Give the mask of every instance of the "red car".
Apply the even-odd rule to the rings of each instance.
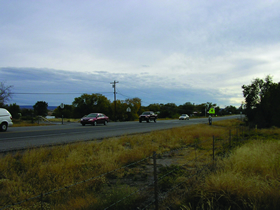
[[[94,126],[96,126],[98,124],[102,124],[107,125],[107,124],[109,121],[109,116],[108,118],[105,114],[101,113],[91,113],[81,119],[80,122],[84,127],[86,123],[87,124],[90,124]]]

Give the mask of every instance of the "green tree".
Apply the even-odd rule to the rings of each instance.
[[[28,109],[25,108],[21,109],[22,118],[20,119],[27,120],[32,120],[34,115],[34,110],[32,109]]]
[[[21,114],[21,110],[19,106],[15,103],[14,104],[10,104],[9,107],[8,105],[6,109],[9,111],[14,119],[19,119]]]
[[[79,97],[75,98],[72,104],[74,108],[74,116],[75,118],[79,118],[90,113],[99,112],[103,113],[109,116],[109,117],[112,116],[111,102],[104,96],[101,94],[84,94]]]
[[[127,105],[124,101],[120,100],[116,100],[116,101],[111,103],[111,108],[112,112],[111,119],[113,119],[115,121],[125,121],[127,117],[126,110],[128,106]],[[116,114],[115,111],[115,102],[116,104]]]
[[[227,106],[225,108],[225,113],[228,114],[238,114],[238,111],[236,107],[231,105]]]
[[[178,108],[176,104],[174,103],[169,103],[165,104],[160,104],[160,112],[159,117],[162,118],[176,118],[180,116],[180,114],[178,112]]]
[[[252,81],[253,82],[249,85],[244,85],[242,86],[243,90],[243,95],[245,99],[245,112],[249,122],[253,123],[256,119],[255,118],[257,114],[257,107],[261,102],[263,98],[270,88],[273,83],[272,81],[272,77],[268,75],[264,80],[258,78]]]
[[[268,127],[275,126],[280,127],[280,83],[276,84],[277,83],[272,83],[269,88],[262,97],[262,99],[260,103],[256,106],[256,110],[255,114],[254,123],[258,125],[258,127]]]
[[[125,100],[126,112],[126,120],[133,121],[133,120],[138,119],[138,113],[141,107],[141,99],[136,97],[131,99],[127,99]],[[127,108],[130,108],[130,112],[127,112]]]
[[[161,105],[157,103],[153,103],[155,104],[151,104],[147,106],[145,111],[146,111],[160,112]]]
[[[218,106],[216,106],[215,109],[216,115],[221,115],[221,108]]]
[[[184,114],[184,113],[189,115],[190,116],[192,115],[195,109],[195,105],[194,104],[190,102],[186,102],[185,104],[179,106],[178,109],[180,113],[180,114]]]
[[[61,118],[63,114],[64,119],[65,118],[74,118],[73,113],[74,108],[73,105],[67,105],[65,104],[63,109],[59,106],[56,108],[55,109],[53,112],[53,116],[55,116],[57,118]]]
[[[35,105],[33,107],[35,115],[36,115],[45,116],[43,117],[47,116],[48,112],[48,103],[47,103],[44,101],[37,101]]]

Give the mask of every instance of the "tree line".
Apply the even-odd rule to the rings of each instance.
[[[241,111],[232,105],[228,106],[224,109],[222,109],[214,103],[210,102],[199,104],[188,102],[178,106],[174,103],[161,104],[157,103],[151,104],[147,106],[143,106],[140,98],[130,98],[123,100],[117,100],[112,102],[103,95],[94,93],[92,94],[83,94],[79,97],[75,98],[71,105],[65,105],[62,109],[59,105],[51,114],[57,118],[65,117],[63,118],[80,118],[90,113],[99,112],[106,114],[111,120],[128,121],[136,120],[141,113],[149,110],[157,113],[159,118],[178,118],[182,113],[187,114],[190,116],[206,116],[208,111],[211,107],[215,107],[216,115],[237,114]],[[43,116],[47,116],[49,112],[48,107],[48,103],[44,101],[37,101],[33,108],[34,109],[21,109],[19,105],[15,104],[5,105],[4,103],[0,103],[0,107],[6,108],[12,115],[14,119],[22,118],[23,119],[29,119],[38,115]],[[117,108],[115,113],[115,104]]]
[[[215,107],[216,115],[238,114],[242,113],[246,115],[246,122],[252,127],[258,126],[260,128],[265,128],[273,126],[280,127],[280,83],[274,83],[271,76],[267,75],[264,79],[255,78],[249,85],[244,85],[242,86],[245,103],[238,108],[232,105],[228,106],[223,109],[211,102],[196,104],[188,102],[178,106],[174,103],[161,104],[155,103],[147,106],[143,106],[140,98],[131,98],[124,100],[117,100],[112,102],[103,95],[101,94],[83,94],[79,97],[75,98],[71,105],[65,105],[63,109],[58,106],[53,112],[52,115],[56,117],[74,118],[80,118],[92,112],[100,112],[108,115],[111,120],[128,121],[137,119],[142,112],[149,110],[158,113],[158,118],[176,118],[183,114],[187,114],[190,116],[206,116],[208,111],[211,107]],[[44,101],[38,101],[33,107],[33,109],[21,109],[16,103],[8,105],[7,104],[8,99],[11,98],[11,90],[12,86],[5,86],[5,84],[1,82],[0,87],[0,106],[9,110],[15,120],[20,117],[25,118],[38,115],[45,116],[48,114],[48,103]],[[117,108],[115,113],[115,104]]]
[[[141,99],[137,98],[128,99],[124,100],[116,100],[116,113],[114,108],[115,102],[112,102],[104,96],[100,94],[84,94],[75,99],[71,105],[66,105],[62,108],[59,106],[53,110],[51,115],[61,119],[62,115],[65,118],[80,118],[90,113],[99,112],[106,114],[111,120],[126,121],[130,121],[138,119],[138,117],[142,112],[150,110],[156,112],[159,118],[178,118],[182,113],[187,114],[190,116],[205,116],[211,107],[215,107],[216,113],[217,115],[238,114],[240,110],[233,106],[228,106],[224,109],[221,109],[214,104],[210,102],[200,104],[196,105],[190,102],[178,106],[174,103],[160,104],[157,103],[146,106],[141,106]],[[46,116],[51,112],[48,109],[48,103],[44,101],[37,101],[33,108],[33,109],[20,108],[17,104],[4,105],[2,107],[7,109],[12,115],[14,119],[31,119],[31,118],[39,115],[42,116]]]
[[[245,106],[244,106],[246,113],[247,118],[247,122],[251,127],[268,128],[273,126],[280,127],[280,83],[273,83],[272,78],[269,74],[263,79],[255,78],[250,85],[242,85],[243,90],[243,94],[245,98]]]

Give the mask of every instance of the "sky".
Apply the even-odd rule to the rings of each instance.
[[[38,101],[46,101],[50,107],[62,104],[70,104],[84,93],[99,93],[114,101],[114,90],[111,83],[116,81],[116,96],[118,100],[137,97],[141,99],[143,107],[155,103],[173,103],[181,105],[187,102],[198,104],[210,102],[222,107],[231,105],[239,107],[244,100],[241,85],[249,85],[256,78],[264,79],[267,75],[271,75],[275,83],[280,81],[280,1],[267,0],[148,0],[60,0],[0,0],[0,82],[12,87],[13,96],[8,103],[15,103],[19,105],[33,105]]]

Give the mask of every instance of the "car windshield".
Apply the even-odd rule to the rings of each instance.
[[[186,114],[182,114],[181,116],[188,116]]]
[[[143,112],[142,115],[149,115],[151,113],[149,112]]]
[[[92,113],[86,116],[87,117],[97,117],[97,114],[96,113]]]

